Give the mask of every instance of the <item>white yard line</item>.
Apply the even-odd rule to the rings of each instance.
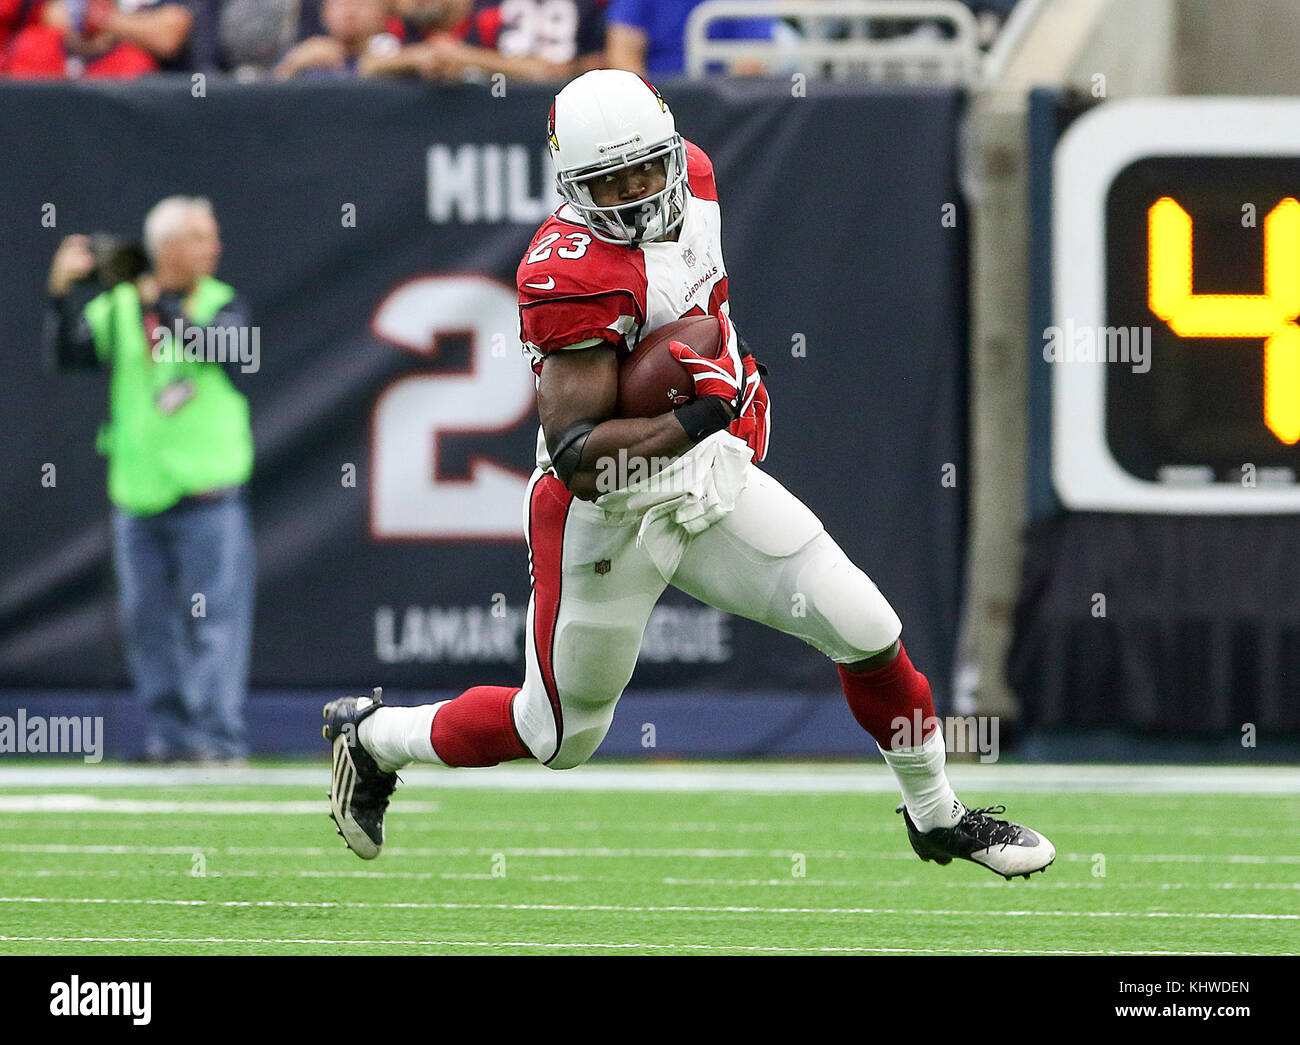
[[[897,793],[892,774],[879,762],[857,764],[743,764],[692,763],[637,765],[592,765],[557,773],[533,764],[514,763],[489,769],[453,770],[415,765],[401,772],[406,786],[446,789],[794,793]],[[953,764],[947,769],[955,789],[987,792],[1005,788],[1017,792],[1226,793],[1300,795],[1300,768],[1274,767]],[[29,766],[9,760],[0,765],[0,787],[231,786],[316,786],[329,781],[329,765],[257,768],[152,767],[80,764]]]
[[[0,936],[1,942],[68,943],[236,944],[415,947],[512,948],[548,950],[612,949],[638,951],[652,950],[785,953],[947,954],[1104,955],[1172,956],[1176,955],[1235,956],[1247,952],[1187,950],[1045,950],[977,948],[801,947],[625,942],[572,942],[429,940],[389,939],[265,938],[65,937]]]
[[[247,869],[209,870],[201,877],[235,879],[348,879],[403,881],[487,881],[497,877],[488,872],[458,872],[289,869],[259,870]],[[1111,880],[1063,881],[1040,878],[1033,883],[1033,892],[1066,890],[1147,891],[1300,891],[1300,882],[1122,882]],[[862,889],[863,881],[789,877],[754,879],[664,877],[644,884],[690,887],[769,888],[792,889],[821,888]],[[196,877],[191,870],[150,868],[140,870],[0,867],[0,878],[142,879]],[[957,889],[967,891],[973,888],[1011,890],[1017,885],[1002,881],[945,876],[924,881],[926,890]],[[609,885],[608,878],[570,874],[524,874],[511,872],[510,880],[536,883]],[[872,885],[878,888],[914,888],[923,883],[916,877],[893,880],[873,880]]]
[[[796,849],[731,849],[638,847],[634,848],[608,847],[569,848],[553,847],[411,847],[393,846],[383,848],[384,855],[399,857],[467,856],[596,857],[627,858],[647,857],[719,859],[740,858],[776,858],[788,861]],[[182,845],[160,846],[121,844],[21,843],[0,843],[0,852],[24,853],[108,855],[189,855],[195,853],[239,855],[315,856],[340,854],[345,852],[341,842],[338,846],[225,846]],[[856,855],[845,851],[799,850],[808,859],[849,859]],[[917,859],[912,853],[900,854],[908,860]]]
[[[319,815],[329,808],[324,796],[319,800],[246,800],[224,801],[191,798],[155,799],[111,798],[76,792],[59,792],[42,794],[0,795],[0,814],[105,814],[145,816],[154,814],[233,815]],[[1276,837],[1277,828],[1222,825],[1149,823],[1137,824],[1094,824],[1070,822],[1069,829],[1073,835],[1173,835],[1219,839]],[[771,833],[777,827],[770,823],[668,822],[639,825],[640,830],[666,835],[728,833],[750,834]],[[476,822],[475,829],[480,832],[549,833],[557,830],[551,823],[527,822]],[[391,809],[392,816],[423,816],[444,812],[444,802],[412,800],[400,796]],[[898,831],[899,822],[876,818],[852,827],[853,835],[892,835]],[[449,826],[439,819],[403,824],[403,831],[447,831]],[[591,832],[604,830],[607,825],[589,822],[565,826],[565,832]],[[157,826],[144,820],[131,825],[140,830],[154,830]],[[122,824],[113,824],[113,830],[123,830]]]
[[[61,793],[37,795],[0,795],[0,813],[68,813],[236,815],[325,815],[328,811],[328,803],[323,796],[320,801],[231,801],[134,799],[102,798],[94,795]],[[441,812],[442,802],[417,802],[403,804],[407,812],[427,814]]]
[[[234,869],[221,871],[208,869],[201,877],[235,879],[347,879],[405,881],[485,881],[500,877],[487,872],[460,872],[285,869],[275,870]],[[1122,882],[1111,880],[1063,881],[1040,878],[1031,885],[1034,892],[1061,890],[1220,891],[1300,891],[1300,882]],[[782,878],[748,879],[666,877],[641,883],[686,887],[773,888],[790,889],[821,888],[862,889],[863,881],[787,877]],[[0,868],[0,878],[144,879],[197,877],[190,869],[150,869]],[[872,880],[875,888],[915,888],[922,884],[927,890],[956,889],[967,891],[974,888],[1006,890],[1017,888],[1013,882],[945,876],[921,881],[915,877],[893,880]],[[569,874],[524,874],[511,872],[510,880],[534,883],[609,885],[609,878]]]
[[[857,859],[915,861],[916,857],[910,852],[874,852],[869,854],[844,851],[797,850],[793,848],[771,849],[749,849],[577,847],[414,847],[393,846],[383,849],[387,857],[496,856],[575,858],[693,858],[702,859],[767,858],[788,860],[797,852],[809,859]],[[195,853],[237,855],[315,856],[330,855],[343,852],[342,847],[306,846],[225,846],[184,845],[158,846],[121,844],[0,843],[0,853],[99,855],[191,855]],[[1112,855],[1111,863],[1217,863],[1265,865],[1274,864],[1291,865],[1300,864],[1300,856],[1280,854],[1268,855],[1242,854],[1157,854]],[[1093,856],[1081,853],[1064,853],[1057,858],[1069,862],[1092,862]]]
[[[1173,854],[1157,853],[1155,854],[1130,854],[1113,857],[1112,859],[1130,861],[1140,863],[1216,863],[1223,862],[1243,864],[1300,864],[1300,855],[1204,854]],[[1095,858],[1088,854],[1063,854],[1062,858],[1071,862],[1090,862]]]
[[[1183,919],[1290,921],[1300,920],[1300,914],[1282,913],[1199,912],[1136,912],[1045,910],[913,909],[848,907],[781,907],[747,906],[487,903],[374,901],[287,901],[283,900],[223,901],[195,899],[142,898],[32,897],[0,897],[0,904],[71,904],[182,907],[197,908],[362,909],[449,911],[497,911],[634,914],[733,914],[939,917],[1088,918]]]

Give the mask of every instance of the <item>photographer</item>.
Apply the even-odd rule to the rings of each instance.
[[[242,489],[251,474],[253,450],[247,402],[231,378],[258,369],[257,337],[237,292],[213,277],[220,251],[219,229],[207,200],[173,196],[156,204],[145,219],[144,241],[151,272],[140,249],[72,235],[58,247],[49,272],[46,348],[59,370],[101,366],[110,370],[110,419],[100,432],[99,450],[108,456],[108,493],[113,506],[114,557],[127,662],[146,718],[141,755],[148,761],[233,762],[246,757],[242,709],[247,683],[254,583],[252,532]],[[246,352],[250,329],[254,354]]]

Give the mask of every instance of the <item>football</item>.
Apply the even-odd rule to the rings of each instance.
[[[658,328],[641,341],[634,350],[620,365],[618,399],[615,416],[622,418],[657,416],[684,404],[694,398],[694,383],[691,376],[670,351],[669,341],[681,341],[698,353],[709,358],[716,358],[722,348],[718,321],[714,316],[700,315],[678,320]]]

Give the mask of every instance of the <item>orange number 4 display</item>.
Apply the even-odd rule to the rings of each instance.
[[[1193,294],[1193,222],[1187,212],[1172,197],[1164,196],[1151,206],[1148,216],[1148,307],[1179,336],[1193,338],[1264,338],[1264,424],[1283,444],[1292,445],[1300,441],[1300,329],[1295,322],[1300,315],[1300,203],[1294,197],[1283,198],[1264,220],[1264,294]]]

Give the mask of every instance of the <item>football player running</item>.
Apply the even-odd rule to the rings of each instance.
[[[627,71],[597,70],[574,79],[557,94],[547,127],[562,205],[538,230],[517,270],[522,340],[536,373],[540,422],[536,468],[527,490],[524,520],[531,574],[523,686],[477,686],[449,701],[418,707],[384,706],[379,690],[326,705],[324,735],[333,744],[332,814],[348,846],[362,859],[376,858],[384,841],[383,818],[400,769],[413,761],[471,768],[530,757],[553,769],[575,768],[593,755],[611,724],[617,701],[631,677],[651,610],[669,584],[726,613],[753,619],[806,641],[835,663],[849,708],[896,776],[911,846],[924,860],[968,859],[1008,878],[1044,870],[1056,851],[1043,835],[993,816],[1003,808],[967,809],[946,780],[944,737],[935,723],[930,686],[900,643],[901,621],[870,579],[848,559],[809,509],[761,469],[769,433],[768,396],[757,367],[731,323],[717,193],[711,163],[703,151],[683,139],[664,100],[646,80]],[[615,418],[619,363],[648,333],[691,314],[717,318],[722,349],[714,361],[675,341],[669,348],[694,379],[694,399],[653,418]],[[918,715],[927,733],[902,737],[893,727]],[[652,482],[623,480],[655,470]]]

